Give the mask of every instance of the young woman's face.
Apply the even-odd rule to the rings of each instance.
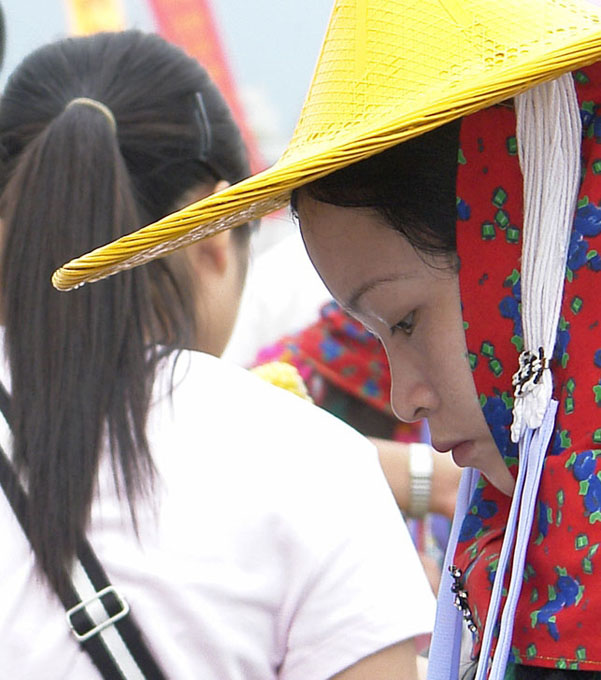
[[[331,293],[342,306],[381,339],[388,356],[392,378],[391,404],[397,416],[407,422],[427,417],[434,447],[441,452],[451,450],[457,465],[476,467],[498,488],[508,494],[512,493],[513,481],[491,436],[479,404],[468,360],[460,305],[458,276],[448,257],[418,254],[405,238],[386,225],[374,211],[338,207],[316,201],[301,193],[298,206],[301,230],[310,257]]]

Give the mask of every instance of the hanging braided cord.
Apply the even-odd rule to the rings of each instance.
[[[526,427],[536,428],[540,426],[552,395],[552,379],[548,364],[553,352],[561,306],[567,254],[580,178],[581,123],[577,98],[572,77],[568,74],[516,97],[518,151],[524,182],[524,219],[521,274],[522,300],[521,312],[525,350],[536,356],[542,347],[546,367],[537,383],[532,383],[525,393],[515,399],[512,441],[518,442]]]
[[[581,124],[578,104],[572,76],[567,74],[516,97],[518,151],[524,182],[524,216],[521,271],[522,299],[521,315],[525,348],[519,364],[539,361],[539,376],[520,391],[519,375],[515,380],[518,384],[514,401],[512,439],[519,442],[519,472],[488,611],[476,680],[487,678],[494,629],[499,617],[504,577],[513,554],[513,563],[506,603],[502,614],[498,641],[490,671],[490,680],[503,680],[511,643],[514,619],[522,584],[525,558],[546,451],[552,435],[557,403],[552,401],[553,383],[549,363],[555,344],[563,292],[567,254],[580,177]]]

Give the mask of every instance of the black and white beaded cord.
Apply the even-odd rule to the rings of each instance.
[[[473,617],[468,600],[468,594],[462,579],[463,575],[461,569],[454,565],[450,565],[448,569],[453,579],[453,583],[451,587],[451,592],[455,595],[454,606],[462,613],[463,619],[468,629],[473,635],[477,635],[477,627],[474,622]]]

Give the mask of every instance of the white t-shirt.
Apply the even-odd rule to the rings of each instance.
[[[88,538],[114,585],[122,590],[156,657],[173,680],[300,680],[325,679],[385,646],[432,629],[434,601],[403,522],[397,510],[370,443],[336,418],[231,364],[199,353],[183,352],[176,365],[173,399],[165,398],[172,361],[158,375],[148,428],[153,456],[160,476],[155,506],[143,505],[139,508],[140,540],[132,533],[124,503],[117,498],[109,467],[103,462]],[[70,635],[61,604],[36,575],[29,546],[4,497],[0,492],[0,678],[15,680],[90,680],[98,676],[89,659]]]

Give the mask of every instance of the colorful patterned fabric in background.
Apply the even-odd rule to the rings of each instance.
[[[298,369],[315,403],[337,416],[365,435],[402,442],[422,441],[428,434],[423,423],[404,424],[395,418],[390,407],[390,392],[391,382],[387,358],[379,341],[359,323],[346,314],[334,301],[321,308],[319,320],[296,334],[285,337],[273,345],[260,351],[254,364],[258,365],[274,361],[289,362]],[[417,548],[441,566],[451,523],[441,516],[428,516],[424,521],[410,520],[409,527]]]
[[[383,415],[390,429],[387,437],[401,441],[419,441],[421,436],[421,424],[402,424],[395,419],[390,406],[390,376],[387,358],[379,341],[359,323],[350,317],[333,301],[321,308],[319,320],[296,334],[284,337],[272,346],[260,350],[255,363],[262,364],[271,361],[285,361],[296,366],[304,380],[315,403],[325,408],[332,399],[330,386],[335,386],[344,393],[368,405],[379,414]],[[345,413],[335,413],[348,422]],[[380,436],[384,434],[363,433],[372,436]]]
[[[601,63],[574,74],[583,122],[582,182],[569,250],[565,286],[557,344],[552,363],[554,394],[560,405],[552,444],[547,454],[526,561],[523,587],[515,621],[511,661],[550,668],[601,670],[601,473],[601,305],[599,299],[601,248]],[[522,184],[515,137],[515,116],[512,108],[497,106],[466,118],[462,124],[457,185],[458,203],[457,242],[461,264],[460,282],[468,349],[477,391],[493,437],[514,477],[517,471],[517,446],[510,442],[509,429],[512,418],[512,374],[516,371],[523,338],[520,317],[520,266],[522,211]],[[471,611],[478,628],[473,652],[477,656],[510,501],[482,478],[463,523],[455,561],[463,572]]]

